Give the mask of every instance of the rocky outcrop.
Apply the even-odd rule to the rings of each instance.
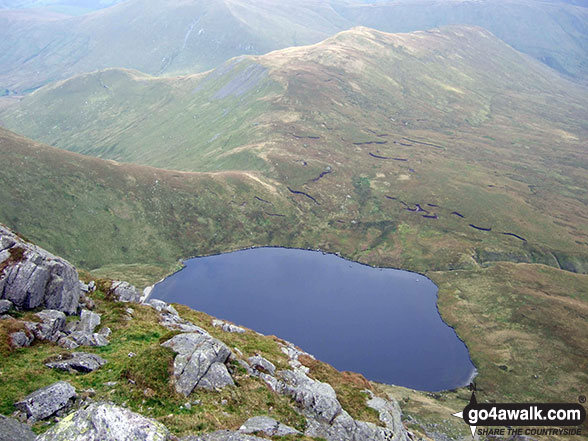
[[[223,320],[213,319],[211,324],[215,327],[220,327],[223,331],[233,333],[237,333],[241,334],[246,332],[244,328],[235,325],[224,321]]]
[[[264,372],[268,374],[274,376],[276,369],[275,365],[263,357],[259,355],[255,355],[255,356],[248,358],[249,365],[254,369],[260,372]]]
[[[187,397],[197,386],[209,389],[220,388],[229,385],[235,385],[224,363],[228,361],[231,352],[225,344],[207,334],[193,333],[184,333],[176,336],[161,345],[170,348],[179,354],[174,358],[174,371],[175,389]]]
[[[45,419],[68,409],[73,403],[77,396],[75,388],[68,383],[62,381],[40,389],[34,392],[15,404],[15,407],[20,411],[25,414],[29,422],[33,422]]]
[[[190,436],[182,438],[181,441],[267,441],[267,439],[241,433],[242,432],[234,432],[226,430],[221,430],[214,432],[198,436]]]
[[[35,441],[36,437],[35,433],[26,425],[16,420],[0,415],[0,441]]]
[[[178,313],[176,309],[172,306],[165,302],[161,300],[155,299],[150,299],[145,303],[160,312],[166,312],[173,315],[178,316]]]
[[[24,331],[18,331],[10,334],[9,337],[9,343],[12,348],[16,348],[27,347],[34,341],[34,337],[30,334],[28,334]]]
[[[79,331],[87,333],[94,333],[95,328],[101,324],[101,318],[99,314],[92,312],[88,310],[82,310],[80,317],[80,321],[75,325],[75,331]]]
[[[95,354],[80,352],[75,352],[69,356],[62,357],[58,360],[53,361],[45,364],[49,368],[67,371],[71,372],[74,371],[86,373],[94,371],[108,362],[106,360]]]
[[[367,402],[367,406],[379,412],[379,420],[384,423],[387,428],[391,429],[395,436],[390,440],[397,441],[405,440],[404,427],[402,423],[402,415],[400,407],[396,401],[390,399],[388,400],[374,395],[372,391],[366,390],[364,391],[370,398]]]
[[[60,332],[64,329],[66,322],[66,317],[63,312],[56,310],[44,310],[35,314],[41,321],[40,323],[29,322],[25,322],[25,325],[32,333],[36,339],[44,341],[56,341],[61,337]]]
[[[147,418],[123,408],[107,403],[94,403],[69,415],[52,428],[38,438],[37,441],[171,441],[172,437],[166,427],[157,421]]]
[[[130,302],[139,303],[142,298],[142,294],[139,290],[129,283],[124,281],[113,281],[111,287],[111,291],[113,295],[117,301],[126,302]]]
[[[77,272],[73,266],[65,260],[55,256],[48,252],[21,239],[5,227],[0,226],[0,299],[10,300],[16,307],[24,309],[32,309],[40,307],[62,311],[67,314],[74,314],[77,309],[81,290]]]
[[[239,432],[248,433],[263,433],[269,436],[277,436],[298,435],[302,434],[299,431],[291,427],[281,423],[272,418],[265,416],[257,416],[249,419],[239,428]]]
[[[0,300],[0,314],[4,314],[8,312],[13,308],[13,303],[10,301],[5,299],[1,299],[3,300]]]
[[[297,358],[301,355],[310,356],[291,344],[286,344],[282,349],[284,353],[288,355],[291,369],[278,371],[275,376],[268,373],[260,373],[259,377],[265,381],[268,386],[276,392],[290,397],[296,402],[299,410],[307,418],[306,436],[323,438],[329,441],[362,441],[366,440],[381,441],[408,441],[407,433],[401,423],[399,414],[395,413],[397,408],[392,403],[386,404],[387,400],[370,396],[372,407],[379,409],[381,421],[387,426],[382,427],[369,422],[359,421],[352,418],[342,407],[333,388],[328,384],[313,379],[308,376],[308,368],[304,367]]]

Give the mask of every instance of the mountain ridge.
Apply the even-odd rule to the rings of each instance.
[[[25,94],[49,82],[65,78],[77,73],[110,67],[129,67],[152,74],[177,74],[208,70],[235,56],[246,54],[260,54],[281,48],[318,42],[337,32],[358,25],[365,25],[388,32],[411,31],[451,24],[483,25],[518,49],[526,52],[582,82],[588,69],[585,62],[588,27],[584,25],[588,16],[588,9],[564,4],[505,1],[499,3],[433,2],[437,17],[430,14],[431,3],[425,2],[358,4],[336,0],[326,3],[313,0],[285,4],[270,0],[261,3],[242,0],[228,0],[223,3],[183,1],[170,4],[161,0],[150,0],[149,8],[141,2],[131,0],[84,16],[48,21],[44,18],[14,21],[9,18],[10,11],[0,11],[2,64],[6,67],[0,74],[0,88],[6,94]],[[520,22],[513,22],[513,16],[526,18]],[[537,22],[545,31],[537,32]]]

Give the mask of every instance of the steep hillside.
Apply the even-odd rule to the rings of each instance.
[[[527,0],[501,1],[421,0],[403,0],[368,4],[349,3],[336,10],[351,22],[389,32],[407,32],[432,28],[443,25],[462,24],[476,25],[487,29],[516,49],[530,55],[558,71],[583,82],[588,79],[588,8],[585,2],[575,6],[567,5],[560,1],[550,2]]]
[[[2,27],[0,42],[2,73],[0,77],[0,90],[7,89],[11,93],[25,93],[42,85],[78,73],[111,67],[128,67],[152,74],[204,71],[240,54],[260,54],[279,48],[319,41],[346,27],[347,23],[322,1],[310,0],[292,3],[286,7],[275,1],[253,2],[245,0],[207,0],[203,1],[129,0],[113,7],[80,17],[48,21],[45,17],[8,11],[0,13]]]
[[[252,174],[234,172],[214,174],[182,173],[116,163],[85,157],[38,144],[0,129],[0,157],[5,165],[0,172],[0,218],[35,241],[87,269],[109,266],[103,270],[114,276],[122,271],[138,284],[146,285],[175,269],[179,257],[213,252],[222,248],[249,246],[252,239],[270,242],[273,237],[285,240],[296,228],[294,218],[268,216],[275,210],[285,215],[293,210],[285,202],[284,191],[277,191],[270,181]],[[276,224],[274,228],[267,228],[270,223]]]
[[[286,47],[315,43],[336,33],[359,25],[368,26],[389,32],[402,32],[427,29],[450,24],[467,24],[485,27],[515,48],[580,81],[585,81],[588,73],[588,9],[582,6],[526,0],[488,0],[475,2],[414,0],[371,3],[341,0],[322,1],[316,0],[293,1],[269,0],[260,1],[244,0],[128,0],[111,7],[78,17],[56,16],[37,12],[5,10],[0,13],[0,94],[25,94],[45,84],[81,73],[112,67],[132,68],[154,75],[200,72],[212,68],[233,57],[246,54],[260,54]]]
[[[101,274],[129,277],[143,285],[154,282],[172,267],[176,257],[228,250],[254,244],[311,246],[343,253],[367,263],[422,269],[439,287],[439,311],[467,344],[478,371],[479,397],[499,401],[550,401],[573,402],[588,383],[586,372],[588,325],[588,276],[538,264],[500,263],[479,265],[461,247],[465,245],[480,252],[492,250],[489,241],[480,242],[485,232],[434,231],[420,213],[386,206],[386,219],[381,218],[376,197],[360,178],[346,205],[349,211],[328,212],[324,205],[317,206],[304,195],[288,193],[278,183],[259,176],[236,173],[215,175],[173,172],[94,159],[36,144],[1,130],[0,155],[5,166],[0,169],[0,219],[55,251],[61,250],[88,270],[99,265],[93,276],[83,271],[85,282]],[[16,330],[13,319],[3,320],[0,327],[0,349],[4,386],[0,394],[0,413],[12,413],[13,403],[39,387],[65,380],[99,400],[107,399],[161,421],[177,435],[226,428],[237,429],[249,416],[266,413],[301,430],[304,426],[287,397],[272,395],[257,379],[248,377],[237,365],[231,364],[238,387],[219,393],[200,392],[189,408],[185,397],[175,395],[168,380],[173,354],[158,345],[176,334],[163,329],[159,312],[147,306],[113,303],[108,281],[102,281],[92,299],[104,325],[110,327],[109,346],[85,349],[107,359],[109,366],[91,374],[72,374],[50,370],[42,365],[68,353],[48,341],[13,351],[7,344],[7,336]],[[436,439],[442,433],[457,438],[469,433],[463,422],[449,415],[462,409],[470,394],[462,389],[432,394],[397,387],[371,384],[373,390],[390,394],[400,402],[411,432]],[[332,384],[342,405],[354,418],[377,423],[377,415],[364,406],[365,380],[357,375],[339,372],[319,362],[304,357],[312,378]],[[280,340],[248,331],[244,334],[228,334],[211,325],[211,317],[179,306],[179,314],[247,355],[261,354],[279,366],[287,367]],[[362,193],[367,199],[369,209],[360,217],[351,211]],[[32,312],[10,312],[18,320],[38,321]],[[520,244],[519,252],[533,248]],[[447,260],[462,253],[460,261]],[[333,178],[337,170],[320,179]],[[430,271],[445,266],[452,270]],[[38,422],[37,431],[48,427]],[[440,210],[440,222],[447,212]]]
[[[569,82],[479,28],[457,28],[393,35],[362,28],[346,31],[317,45],[274,52],[262,57],[236,59],[205,75],[160,79],[125,70],[110,70],[80,76],[39,90],[1,117],[8,127],[51,144],[100,157],[188,171],[259,170],[316,220],[304,222],[309,226],[327,221],[352,235],[372,230],[374,243],[396,250],[389,264],[410,263],[415,269],[457,267],[489,260],[539,261],[585,273],[588,240],[585,184],[586,151],[582,148],[586,135],[586,89]],[[351,240],[352,255],[372,253]],[[321,243],[344,242],[339,232],[335,238],[321,237]],[[427,246],[408,245],[415,235]],[[412,226],[410,230],[396,229],[405,222]],[[393,235],[394,245],[386,243]]]

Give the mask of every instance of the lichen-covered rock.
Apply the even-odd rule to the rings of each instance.
[[[36,437],[35,433],[26,425],[14,419],[10,418],[0,415],[0,441],[35,441]]]
[[[174,369],[175,387],[178,392],[187,396],[197,387],[210,370],[213,364],[218,363],[224,364],[228,359],[231,354],[230,349],[223,343],[207,334],[192,333],[178,334],[161,345],[170,348],[179,354],[174,358]],[[218,366],[214,369],[215,379],[208,378],[204,384],[207,387],[216,380],[216,376],[221,372]]]
[[[32,309],[43,306],[47,308],[61,311],[67,314],[72,314],[76,312],[81,291],[77,271],[70,263],[38,247],[24,241],[5,227],[0,226],[0,268],[2,268],[0,275],[0,298],[9,300],[18,307],[24,309]]]
[[[158,299],[149,299],[146,304],[152,307],[158,311],[161,312],[166,312],[173,315],[177,316],[179,315],[177,311],[174,307],[163,301]]]
[[[276,370],[275,365],[260,355],[256,355],[247,359],[249,363],[252,368],[262,372],[265,372],[273,376]]]
[[[75,371],[87,373],[96,370],[108,362],[106,360],[95,354],[80,352],[71,353],[71,357],[65,357],[59,360],[47,363],[46,366],[55,369],[67,371]]]
[[[162,312],[160,324],[168,329],[172,330],[181,331],[185,333],[191,333],[208,334],[205,330],[197,326],[189,321],[182,318],[179,315],[167,312]]]
[[[227,386],[235,386],[234,382],[227,369],[227,368],[224,364],[219,362],[214,362],[216,363],[212,363],[209,369],[199,382],[197,386],[204,389],[210,390],[221,389]]]
[[[227,322],[223,321],[224,320],[213,319],[211,324],[215,327],[220,327],[223,331],[233,333],[237,333],[241,334],[246,332],[247,331],[243,328]]]
[[[75,331],[81,331],[87,333],[93,333],[96,327],[100,324],[101,320],[101,316],[99,314],[92,312],[88,310],[82,310],[80,317],[80,321],[75,325]]]
[[[0,300],[0,314],[4,314],[8,312],[13,308],[13,303],[10,301],[5,299],[1,299],[3,300]]]
[[[66,317],[63,312],[56,310],[44,310],[35,314],[35,315],[41,319],[41,323],[26,322],[26,326],[34,335],[38,340],[49,341],[57,341],[61,336],[60,331],[64,329],[66,322]]]
[[[9,335],[9,342],[11,347],[14,348],[28,347],[34,341],[34,337],[28,334],[24,331],[17,331]]]
[[[69,415],[44,434],[38,437],[37,441],[171,441],[172,437],[166,427],[157,421],[147,418],[131,411],[108,403],[94,403]]]
[[[198,436],[188,436],[181,439],[181,441],[267,441],[267,439],[241,433],[242,432],[234,432],[226,430],[221,430],[214,432]]]
[[[299,431],[291,427],[281,423],[272,418],[265,416],[257,416],[249,419],[239,428],[239,432],[248,433],[263,433],[269,436],[277,436],[298,435],[302,434]]]
[[[128,282],[122,281],[114,281],[111,286],[111,290],[116,300],[123,302],[131,302],[136,303],[140,302],[142,297],[141,292]]]
[[[379,412],[379,420],[385,424],[387,428],[391,429],[394,434],[393,441],[406,441],[407,437],[402,422],[402,415],[400,407],[396,401],[392,399],[387,400],[383,398],[375,396],[372,391],[366,390],[365,393],[369,395],[370,398],[367,402],[367,406]]]
[[[17,409],[25,413],[28,419],[34,422],[40,420],[45,419],[55,414],[61,410],[69,407],[75,400],[77,396],[75,388],[68,383],[61,381],[40,389],[34,392],[15,404]]]
[[[95,346],[99,347],[108,345],[109,343],[108,339],[103,335],[99,333],[88,333],[81,331],[74,331],[66,338],[74,342],[80,346]]]

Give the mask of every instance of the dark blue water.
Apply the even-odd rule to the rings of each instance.
[[[468,383],[474,371],[467,349],[452,329],[442,321],[436,307],[437,288],[430,280],[418,274],[392,269],[374,268],[346,260],[331,254],[304,250],[279,248],[256,248],[208,257],[193,258],[185,262],[187,267],[156,285],[150,297],[168,302],[181,303],[219,318],[228,320],[266,334],[272,334],[289,341],[340,370],[359,372],[371,380],[423,390],[434,391],[462,386]]]

